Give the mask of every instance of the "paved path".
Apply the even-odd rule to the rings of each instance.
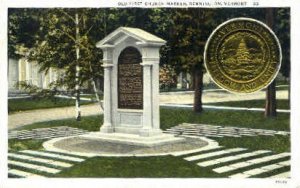
[[[236,101],[250,100],[261,99],[265,99],[265,91],[259,91],[254,93],[248,94],[235,94],[224,91],[217,91],[219,92],[213,91],[204,91],[203,94],[202,99],[203,103],[213,103],[217,102]],[[194,92],[183,92],[178,93],[174,92],[169,92],[171,93],[161,93],[160,98],[160,103],[169,104],[193,104]],[[279,99],[287,99],[288,97],[288,91],[286,90],[281,90],[276,92],[276,98]]]
[[[205,109],[221,110],[225,110],[242,111],[258,111],[263,112],[266,110],[263,108],[255,108],[239,107],[225,106],[207,105],[203,105],[201,106]],[[191,104],[160,104],[160,106],[171,107],[188,108],[193,108],[193,105]],[[276,109],[277,112],[284,113],[290,113],[290,110],[288,109]]]
[[[64,107],[62,108],[43,109],[27,111],[11,114],[8,117],[8,128],[9,130],[17,128],[25,125],[30,124],[37,122],[47,121],[61,119],[71,118],[75,117],[75,107]],[[251,94],[235,94],[227,92],[221,91],[205,91],[203,95],[203,103],[219,102],[232,101],[251,100],[256,99],[265,99],[265,92],[261,91]],[[164,93],[160,94],[160,103],[170,105],[176,105],[193,104],[193,92],[182,92],[176,93]],[[95,115],[103,113],[98,104],[93,104],[89,105],[84,105],[81,107],[82,115],[83,116]],[[277,99],[288,99],[288,93],[285,89],[281,91],[277,91]]]
[[[54,120],[61,119],[71,118],[75,118],[75,108],[73,107],[64,107],[62,108],[55,108],[47,109],[33,110],[27,111],[11,114],[8,117],[8,128],[9,130],[17,128],[25,125],[34,123],[38,122]],[[81,106],[81,112],[82,116],[86,116],[93,115],[102,114],[102,110],[100,110],[100,108],[98,104],[93,104],[89,105],[85,105]]]

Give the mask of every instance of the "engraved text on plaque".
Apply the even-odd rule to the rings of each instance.
[[[137,49],[133,47],[126,47],[121,53],[118,60],[118,108],[127,109],[143,109],[143,70],[140,64],[142,62],[141,55]]]

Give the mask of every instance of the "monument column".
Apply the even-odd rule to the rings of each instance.
[[[143,59],[143,63],[140,64],[143,66],[143,110],[143,127],[139,134],[142,136],[150,136],[152,128],[152,123],[153,125],[152,118],[152,108],[153,110],[152,101],[152,97],[153,99],[152,92],[152,76],[151,72],[152,68],[152,63],[148,62]]]
[[[103,99],[104,105],[104,120],[103,124],[100,129],[100,132],[108,133],[112,133],[113,132],[112,121],[112,112],[111,108],[112,104],[111,99],[112,91],[111,86],[112,76],[111,72],[113,67],[112,54],[112,46],[107,46],[109,45],[102,47],[103,53],[103,63],[102,67],[104,68],[104,101]]]
[[[143,81],[144,103],[143,122],[143,128],[140,132],[140,136],[149,136],[159,134],[163,132],[160,129],[159,103],[159,51],[160,45],[139,44],[142,48],[142,56],[143,62],[142,64],[144,73]]]
[[[153,58],[152,76],[152,84],[153,86],[152,91],[153,115],[153,128],[155,132],[161,132],[160,127],[160,119],[159,96],[159,58]]]

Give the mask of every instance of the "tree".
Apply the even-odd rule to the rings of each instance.
[[[275,9],[274,19],[275,19],[274,31],[276,34],[280,42],[282,51],[282,62],[280,71],[285,78],[289,81],[290,79],[290,8],[277,8],[279,9]],[[288,95],[288,99],[290,102],[290,85],[289,83]]]
[[[274,79],[272,83],[267,87],[266,94],[265,114],[266,117],[273,117],[277,116],[276,109],[277,104],[276,103],[276,80]],[[273,12],[275,10],[271,9],[267,9],[266,12],[266,22],[268,26],[272,29],[273,27],[274,17]]]
[[[76,119],[81,120],[80,101],[80,89],[84,83],[90,81],[93,83],[94,89],[96,89],[94,79],[100,74],[95,74],[95,72],[101,72],[99,60],[102,59],[102,54],[100,50],[96,49],[95,44],[96,42],[94,36],[90,36],[92,28],[98,23],[87,19],[95,11],[91,9],[42,9],[41,25],[39,35],[34,46],[31,51],[30,56],[30,61],[37,61],[41,66],[41,70],[46,71],[51,67],[63,68],[65,71],[65,76],[57,84],[64,86],[70,91],[76,94]],[[96,97],[98,93],[95,91]]]
[[[23,49],[27,50],[30,48],[34,45],[40,25],[40,21],[39,18],[40,12],[36,9],[22,9],[22,10],[14,8],[9,8],[8,11],[8,57],[13,58],[19,58],[21,55],[17,52]]]
[[[176,9],[171,17],[173,22],[170,40],[170,55],[172,64],[176,67],[178,73],[181,71],[191,72],[194,82],[194,88],[195,92],[194,97],[194,108],[193,108],[195,112],[202,112],[202,100],[203,78],[203,57],[205,41],[206,41],[215,24],[213,17],[215,13],[215,9],[192,9]]]

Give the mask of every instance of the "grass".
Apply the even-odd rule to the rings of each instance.
[[[198,123],[216,125],[229,126],[233,126],[251,128],[258,128],[276,130],[283,130],[288,131],[290,130],[289,121],[289,114],[283,113],[278,113],[278,116],[274,118],[265,118],[263,112],[236,111],[216,110],[205,110],[200,114],[194,113],[191,109],[177,108],[161,108],[161,119],[160,123],[162,129],[170,128],[181,123]]]
[[[261,99],[263,100],[254,100],[236,101],[223,102],[211,103],[207,103],[207,105],[225,106],[237,107],[254,108],[264,108],[265,106],[265,100]],[[277,108],[280,109],[290,109],[290,105],[289,100],[285,99],[277,99]]]
[[[275,118],[265,118],[263,113],[261,112],[236,111],[216,110],[207,110],[200,114],[194,113],[191,109],[179,108],[166,108],[160,108],[160,114],[161,118],[160,120],[161,128],[165,130],[172,127],[182,123],[197,123],[217,125],[230,126],[244,127],[251,128],[258,128],[276,130],[283,130],[288,131],[290,130],[289,123],[289,114],[278,113],[278,116]],[[18,129],[25,129],[30,130],[36,128],[41,128],[61,126],[66,126],[75,127],[83,129],[90,131],[98,131],[103,123],[103,116],[101,115],[99,116],[92,116],[82,117],[82,121],[76,121],[75,118],[42,122],[27,125]]]
[[[99,115],[97,116],[91,116],[83,117],[82,116],[81,121],[76,121],[76,119],[74,118],[65,119],[61,120],[57,120],[41,122],[30,124],[23,127],[21,127],[15,130],[31,130],[37,128],[46,128],[51,127],[66,126],[78,128],[90,131],[99,131],[100,127],[103,123],[103,115]]]
[[[42,143],[46,141],[45,140],[27,139],[23,140],[15,139],[9,139],[8,143],[9,149],[9,150],[13,151],[28,150],[39,150],[43,149]]]
[[[22,98],[24,99],[8,99],[8,112],[10,113],[24,111],[28,110],[41,109],[52,108],[59,107],[74,106],[75,104],[75,100],[73,99],[68,99],[60,98],[50,99],[46,98],[40,99],[26,98]],[[91,101],[81,101],[81,103],[82,105],[94,103]]]
[[[263,113],[259,112],[230,111],[220,110],[208,110],[200,114],[193,113],[191,109],[175,108],[161,108],[161,128],[164,130],[182,123],[199,123],[216,125],[231,126],[277,130],[289,131],[289,114],[278,113],[278,117],[269,119],[264,117]],[[222,145],[226,147],[243,147],[255,150],[262,149],[269,149],[278,152],[290,151],[290,138],[287,136],[256,136],[258,137],[224,138],[213,138],[216,140]],[[36,123],[25,126],[18,129],[24,129],[29,130],[37,128],[41,128],[61,126],[67,126],[74,127],[90,131],[98,131],[103,123],[103,115],[98,116],[92,116],[82,117],[82,121],[76,121],[75,118],[69,119],[50,121]],[[37,148],[39,149],[34,141],[18,141],[10,140],[9,144],[11,148],[23,147],[18,146],[24,142],[24,145],[30,149]],[[15,142],[19,144],[14,144]]]
[[[162,156],[160,157],[97,157],[89,159],[82,163],[78,164],[55,175],[55,177],[100,177],[133,178],[141,177],[148,178],[172,178],[170,177],[182,178],[186,177],[193,178],[199,177],[203,178],[208,177],[222,177],[222,176],[213,172],[213,171],[201,168],[194,164],[178,158],[171,156]]]
[[[213,172],[211,167],[202,168],[198,166],[194,163],[183,160],[182,157],[166,156],[158,157],[98,157],[90,158],[83,162],[77,164],[54,175],[44,174],[53,177],[98,177],[131,178],[136,178],[140,177],[147,178],[208,178],[227,177],[229,173],[220,174]],[[280,113],[277,118],[265,119],[263,113],[259,112],[232,111],[218,110],[207,110],[200,114],[194,113],[191,109],[177,108],[161,108],[161,128],[166,129],[184,122],[193,123],[200,123],[218,125],[257,128],[279,130],[289,130],[289,115]],[[219,138],[212,138],[226,148],[231,148],[242,147],[250,150],[271,150],[276,153],[286,152],[290,152],[290,138],[287,136],[259,136],[255,137],[249,137],[233,138],[229,137]],[[78,122],[74,118],[61,120],[51,121],[36,123],[22,127],[21,129],[30,129],[47,127],[64,126],[76,127],[90,131],[98,131],[103,122],[103,115],[95,116],[82,117],[82,120]],[[18,151],[26,149],[41,150],[44,140],[24,140],[10,139],[9,144],[10,150]]]
[[[212,138],[215,140],[222,146],[226,147],[227,148],[233,148],[238,147],[247,148],[251,150],[272,150],[272,151],[277,153],[286,152],[290,152],[290,138],[291,137],[287,136],[275,135],[277,136],[263,136],[247,137],[233,138],[235,137],[217,138]]]

